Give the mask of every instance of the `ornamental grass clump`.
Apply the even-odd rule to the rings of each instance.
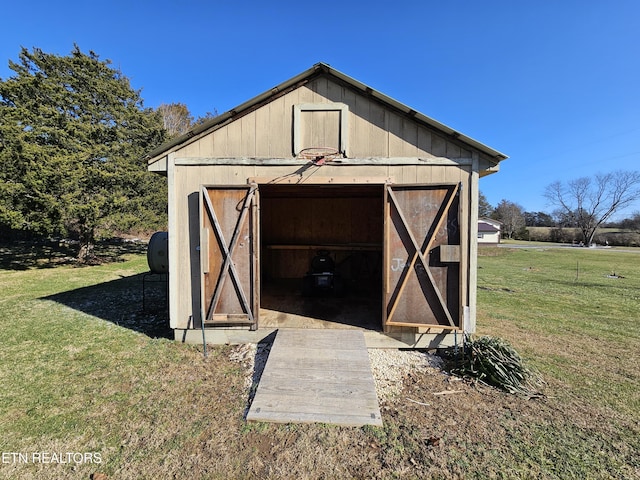
[[[539,389],[544,383],[540,374],[535,369],[524,364],[523,360],[514,348],[506,341],[497,337],[484,336],[474,339],[467,335],[462,353],[456,360],[456,367],[451,370],[453,374],[472,379],[501,389],[513,394],[518,394],[531,397],[540,395]]]

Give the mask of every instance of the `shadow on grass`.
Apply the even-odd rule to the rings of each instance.
[[[15,241],[0,244],[0,269],[11,270],[26,270],[34,268],[51,268],[62,265],[72,265],[77,264],[78,245],[69,241],[47,240],[36,241]],[[121,261],[123,255],[146,253],[147,243],[140,241],[129,241],[109,240],[95,244],[95,252],[99,260],[105,262]]]
[[[166,276],[146,273],[130,276],[92,286],[84,287],[42,298],[57,302],[68,307],[146,335],[153,338],[173,338],[173,332],[168,326],[167,295],[167,289]]]
[[[9,270],[27,270],[33,268],[50,268],[61,265],[74,263],[76,253],[70,244],[66,244],[58,242],[43,241],[39,242],[12,241],[14,242],[0,244],[0,269]]]
[[[60,293],[43,298],[146,335],[153,338],[173,338],[173,333],[168,324],[167,276],[145,273]],[[34,241],[12,241],[8,243],[0,243],[0,270],[24,270],[50,268],[68,264],[76,265],[77,246],[69,241],[48,240]],[[131,254],[144,254],[147,249],[147,243],[142,241],[128,241],[114,239],[95,244],[95,252],[99,260],[104,263],[124,261],[124,256]]]

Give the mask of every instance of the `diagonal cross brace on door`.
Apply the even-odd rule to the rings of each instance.
[[[392,203],[406,230],[415,251],[410,261],[406,266],[394,300],[387,316],[387,323],[392,323],[392,319],[409,278],[409,273],[414,267],[418,259],[429,279],[430,284],[449,323],[452,327],[456,327],[455,323],[444,299],[430,271],[425,255],[431,248],[435,239],[435,233],[441,228],[444,221],[455,198],[459,191],[460,185],[456,184],[449,194],[445,205],[438,213],[434,219],[433,235],[428,239],[424,248],[420,247],[403,213],[399,203],[393,191],[392,186],[387,186],[387,192]]]
[[[214,294],[211,302],[204,316],[203,322],[211,320],[218,304],[224,283],[228,273],[229,273],[240,299],[243,310],[247,315],[250,322],[253,323],[254,319],[253,313],[239,279],[239,275],[232,260],[232,256],[238,241],[241,232],[247,217],[247,213],[251,204],[254,195],[258,185],[252,184],[247,193],[230,242],[227,246],[223,232],[208,194],[207,188],[202,186],[202,194],[206,212],[213,227],[224,258],[224,262],[222,266],[220,275],[214,290]]]

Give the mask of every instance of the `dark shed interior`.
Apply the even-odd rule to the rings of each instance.
[[[315,321],[334,324],[381,330],[382,301],[383,185],[349,185],[284,185],[266,184],[260,186],[261,325],[283,326],[284,322],[302,327],[311,327]],[[316,268],[322,261],[327,260],[320,269]]]

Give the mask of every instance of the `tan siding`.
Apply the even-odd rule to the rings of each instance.
[[[351,166],[331,167],[330,170],[323,167],[316,175],[328,176],[336,178],[336,184],[341,178],[348,182],[357,181],[358,179],[362,179],[374,177],[381,178],[385,178],[389,176],[389,167],[385,165],[372,165],[368,166]]]
[[[387,129],[387,112],[378,104],[374,102],[369,102],[369,114],[366,120],[362,119],[360,120],[369,124],[369,132],[368,147],[370,153],[363,156],[382,157],[386,157],[389,152],[388,141],[389,143],[389,135]],[[361,148],[366,151],[366,145],[363,145]]]
[[[402,169],[402,176],[401,183],[416,183],[417,179],[417,173],[418,167],[414,165],[405,166],[401,167]]]
[[[314,93],[313,102],[320,103],[325,102],[328,96],[328,87],[329,79],[325,77],[321,77],[312,82],[309,87]]]
[[[228,125],[226,129],[227,137],[227,147],[224,155],[230,157],[241,156],[243,149],[242,140],[242,118],[237,121],[233,122]],[[248,149],[243,151],[248,152]]]
[[[456,179],[451,178],[451,174],[449,170],[458,170],[456,169],[434,168],[431,172],[432,174],[431,179],[431,183],[446,183],[449,181],[456,181]]]
[[[368,153],[376,152],[367,141],[370,139],[371,124],[367,120],[369,112],[369,102],[362,97],[356,95],[354,99],[354,104],[350,109],[350,128],[353,135],[350,139],[350,155],[357,157],[366,157]],[[366,139],[366,143],[362,139]]]
[[[345,89],[341,86],[335,83],[336,82],[327,81],[327,87],[326,91],[325,96],[330,102],[341,102],[346,103],[344,97],[345,93]]]
[[[192,288],[199,291],[197,240],[197,230],[195,226],[199,221],[197,210],[197,202],[194,203],[200,185],[246,184],[249,177],[296,177],[297,166],[252,166],[176,166],[174,172],[175,209],[177,230],[176,235],[177,243],[181,248],[172,248],[172,255],[177,255],[177,274],[179,292],[172,292],[172,302],[176,302],[175,307],[177,318],[172,320],[174,328],[188,328],[189,317],[193,315],[196,325],[199,320],[199,299],[193,300],[191,294]],[[337,184],[342,180],[350,182],[357,178],[394,176],[396,183],[453,183],[462,182],[460,223],[461,233],[461,247],[463,252],[470,248],[468,235],[470,212],[470,166],[462,168],[426,165],[370,165],[366,166],[333,166],[313,167],[304,173],[310,180],[317,176],[332,177]],[[462,254],[461,273],[461,284],[463,305],[468,301],[469,289],[467,284],[469,275],[469,260]],[[325,225],[312,225],[314,239],[316,231],[330,236],[335,234],[334,230],[347,231],[350,225],[329,223]],[[288,226],[294,230],[286,234],[292,238],[305,237],[310,233],[296,229],[295,223],[284,222],[283,227]],[[288,206],[294,219],[296,204]]]
[[[213,146],[213,153],[214,157],[227,157],[227,146],[228,142],[227,135],[228,129],[229,128],[225,127],[221,129],[214,132],[212,136]]]
[[[198,285],[198,276],[191,267],[193,262],[198,262],[197,257],[192,257],[190,231],[190,222],[198,222],[199,218],[197,211],[190,211],[189,204],[189,197],[183,193],[191,189],[188,186],[190,173],[189,169],[184,167],[175,167],[175,198],[174,202],[177,225],[177,230],[175,234],[176,242],[179,248],[171,248],[170,256],[176,256],[178,261],[174,265],[178,268],[177,272],[171,271],[171,275],[182,280],[178,284],[179,292],[173,292],[171,301],[177,312],[177,318],[172,318],[172,322],[177,325],[172,328],[187,328],[191,314],[198,315],[198,309],[193,309],[192,300],[199,302],[198,288],[193,289],[193,296],[198,298],[193,298],[190,294],[192,287]]]
[[[182,149],[177,152],[177,156],[192,157],[199,157],[200,155],[200,142],[196,142],[186,146],[186,147]]]
[[[460,158],[461,154],[461,148],[457,145],[450,143],[452,142],[447,142],[446,149],[446,156],[449,158],[453,159]]]
[[[242,135],[241,148],[240,152],[247,152],[247,156],[253,157],[256,156],[256,140],[257,134],[256,113],[254,112],[241,118]]]
[[[403,145],[402,134],[402,122],[401,118],[397,115],[392,113],[388,113],[389,131],[388,155],[391,157],[398,157],[402,156]]]
[[[223,168],[216,168],[216,184],[223,185],[233,185],[239,183],[239,167],[232,168],[227,167]]]
[[[340,102],[344,103],[349,106],[350,111],[353,113],[355,110],[356,104],[356,100],[358,96],[354,91],[345,87],[334,84],[332,83],[333,87],[329,89],[330,98],[328,99],[334,102]]]
[[[320,97],[310,88],[312,85],[308,86],[303,86],[298,89],[290,94],[295,100],[295,103],[320,103]],[[297,99],[295,98],[297,93]]]
[[[433,173],[434,170],[442,167],[424,167],[417,169],[416,174],[415,183],[420,184],[425,184],[436,183],[433,179],[434,176]]]
[[[280,97],[220,128],[176,152],[176,157],[197,157],[230,158],[235,157],[290,158],[293,153],[293,105],[307,104],[338,103],[347,105],[349,129],[347,142],[349,156],[354,158],[385,157],[424,157],[471,158],[471,151],[394,111],[385,109],[380,103],[323,77]],[[337,146],[338,111],[303,111],[301,126],[301,143],[306,146]]]
[[[417,132],[418,127],[416,123],[405,118],[403,118],[401,123],[402,127],[401,133],[402,143],[401,157],[418,157],[418,130]]]
[[[214,156],[213,149],[213,135],[209,134],[204,137],[199,141],[200,149],[199,156],[205,158]]]
[[[444,157],[446,154],[446,142],[441,136],[433,134],[432,137],[432,146],[431,153],[435,156],[440,157]]]
[[[271,154],[273,147],[271,139],[273,126],[271,124],[270,117],[275,101],[262,108],[255,111],[255,125],[256,129],[255,138],[255,148],[256,156],[261,147],[267,153],[267,156],[274,156]]]
[[[319,103],[335,102],[346,104],[349,109],[349,155],[353,157],[367,157],[376,156],[385,157],[388,153],[385,111],[380,105],[342,86],[323,78],[314,81],[309,85],[314,91],[313,101]],[[309,97],[301,96],[299,100],[304,101]]]
[[[460,231],[461,247],[461,252],[467,252],[461,256],[460,272],[461,270],[461,291],[460,295],[463,300],[462,306],[470,306],[470,301],[469,295],[470,267],[471,263],[476,261],[475,254],[472,258],[471,250],[470,237],[472,229],[470,223],[473,217],[472,212],[472,188],[476,187],[472,181],[472,168],[469,167],[460,169],[460,180],[463,186],[461,197]],[[477,225],[477,205],[476,212],[474,225]],[[477,241],[477,235],[474,234],[474,241]]]
[[[292,125],[292,116],[291,109],[287,110],[286,106],[290,104],[289,96],[279,98],[268,104],[269,114],[269,126],[262,125],[260,128],[267,128],[269,132],[269,143],[265,144],[261,143],[257,144],[256,155],[277,158],[284,158],[292,155],[292,141],[291,137]]]
[[[253,176],[257,177],[277,179],[292,178],[298,178],[294,174],[297,169],[289,166],[256,166],[254,170],[254,174]]]
[[[418,154],[420,156],[429,156],[431,151],[432,145],[432,135],[430,131],[423,127],[418,127],[418,143],[417,147],[419,151]]]

